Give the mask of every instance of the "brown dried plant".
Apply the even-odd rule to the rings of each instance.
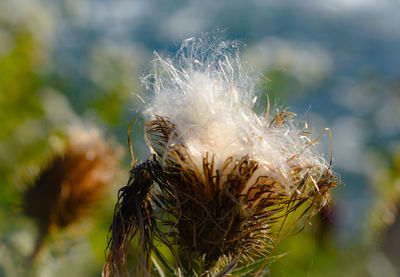
[[[151,118],[145,122],[146,141],[153,153],[152,157],[141,163],[134,165],[127,185],[119,191],[108,247],[109,252],[103,271],[103,276],[130,276],[132,270],[138,276],[152,276],[152,261],[159,262],[176,275],[224,276],[230,273],[238,263],[260,257],[267,261],[274,246],[293,230],[295,223],[303,217],[310,217],[329,201],[331,188],[339,182],[328,163],[312,151],[314,143],[306,130],[297,130],[294,114],[286,111],[279,112],[270,117],[269,106],[263,119],[251,111],[253,100],[251,80],[245,76],[237,55],[231,44],[212,41],[205,46],[197,46],[205,40],[193,38],[184,42],[176,61],[156,57],[162,71],[155,73],[152,85],[156,95],[145,113]],[[177,261],[171,265],[158,249],[160,243],[166,245]],[[130,269],[128,263],[128,253],[133,253],[137,265],[137,269]],[[184,260],[186,256],[201,264],[200,269]],[[296,211],[301,211],[299,215],[294,215]]]
[[[108,186],[114,181],[118,168],[118,161],[121,150],[115,149],[103,140],[97,130],[93,129],[89,131],[77,127],[69,132],[64,150],[55,154],[41,170],[31,185],[23,192],[21,204],[23,213],[34,220],[38,226],[39,234],[35,250],[29,260],[30,263],[36,258],[44,243],[46,236],[53,231],[71,226],[88,217],[103,198]]]

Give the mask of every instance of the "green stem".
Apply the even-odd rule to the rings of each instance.
[[[27,263],[30,268],[34,266],[45,244],[45,240],[47,236],[48,232],[48,229],[46,228],[41,228],[41,230],[39,233],[39,235],[36,241],[34,250],[27,260]]]

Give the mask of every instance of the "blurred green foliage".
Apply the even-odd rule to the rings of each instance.
[[[37,59],[37,50],[38,46],[32,34],[22,25],[8,24],[2,19],[1,21],[1,31],[7,39],[7,47],[3,49],[0,58],[0,116],[1,120],[0,139],[0,180],[2,191],[0,195],[2,209],[0,211],[1,219],[4,219],[5,214],[11,212],[12,199],[15,199],[15,188],[12,183],[12,172],[20,164],[39,152],[44,151],[46,138],[43,134],[43,112],[40,101],[39,91],[42,85],[41,78],[35,69],[41,64]]]
[[[115,126],[120,118],[129,94],[126,90],[136,87],[131,78],[125,76],[134,74],[122,66],[122,62],[129,63],[122,58],[100,53],[99,57],[105,57],[104,64],[93,64],[92,69],[107,68],[113,72],[104,72],[105,76],[100,76],[97,82],[92,82],[91,88],[95,97],[86,103],[85,109],[80,111],[83,116],[86,111],[100,115],[86,121],[79,118],[64,96],[84,94],[84,89],[69,91],[73,87],[73,82],[55,70],[52,61],[53,46],[50,41],[43,41],[43,35],[49,22],[45,10],[35,4],[25,6],[30,17],[14,17],[6,12],[14,6],[9,2],[1,2],[0,7],[0,119],[1,123],[0,134],[0,221],[7,224],[0,224],[0,276],[25,276],[30,268],[21,267],[32,252],[37,233],[33,223],[20,214],[19,204],[21,193],[42,166],[54,152],[54,143],[63,140],[67,128],[76,124],[96,124],[112,137],[112,132],[105,126]],[[113,206],[117,188],[121,186],[125,175],[115,180],[114,187],[110,188],[111,193],[95,211],[90,222],[81,224],[70,230],[56,233],[49,239],[42,262],[32,274],[40,276],[63,276],[78,275],[82,276],[99,275],[103,264],[108,231],[112,216]],[[71,262],[74,268],[71,272]]]

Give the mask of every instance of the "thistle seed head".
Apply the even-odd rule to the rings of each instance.
[[[299,128],[294,114],[284,110],[270,115],[269,107],[264,114],[258,115],[252,110],[257,97],[255,90],[257,80],[250,75],[239,60],[238,43],[224,42],[209,36],[185,40],[176,58],[163,58],[156,54],[154,75],[145,78],[145,84],[154,91],[154,96],[145,109],[145,137],[154,157],[134,167],[128,185],[121,190],[111,228],[110,251],[104,271],[105,275],[127,273],[126,262],[127,252],[134,237],[138,235],[141,273],[150,275],[149,256],[153,253],[160,257],[153,241],[160,241],[168,246],[174,254],[175,246],[185,253],[191,253],[204,260],[203,274],[211,273],[220,259],[232,262],[222,273],[233,267],[232,263],[266,253],[275,245],[289,215],[303,206],[301,216],[312,214],[328,202],[331,190],[338,182],[330,164],[317,154],[307,131]]]
[[[88,213],[102,198],[106,188],[113,182],[118,168],[118,160],[120,156],[120,151],[113,148],[101,138],[99,131],[95,129],[87,130],[77,127],[69,131],[69,132],[64,150],[56,154],[39,173],[31,185],[27,187],[22,196],[22,209],[24,214],[36,221],[41,232],[47,233],[50,229],[63,228],[78,222],[83,218],[88,215]]]

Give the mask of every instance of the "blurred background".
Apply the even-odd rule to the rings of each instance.
[[[270,276],[400,276],[400,10],[400,3],[395,0],[372,1],[368,0],[297,1],[281,0],[162,1],[158,0],[67,0],[63,1],[37,0],[1,0],[0,8],[0,276],[25,276],[24,262],[34,250],[39,235],[35,222],[23,214],[24,195],[30,180],[51,157],[60,144],[67,143],[69,126],[95,127],[112,147],[125,153],[104,197],[86,217],[73,226],[50,233],[35,270],[36,276],[100,276],[117,188],[125,185],[130,167],[130,160],[127,141],[127,128],[132,119],[137,119],[132,132],[134,153],[140,159],[146,159],[149,153],[143,139],[141,109],[148,94],[141,85],[140,79],[150,68],[153,51],[173,55],[183,39],[219,28],[226,30],[227,38],[243,42],[242,57],[249,67],[265,76],[261,87],[264,97],[268,94],[272,103],[287,106],[311,126],[315,138],[328,126],[332,131],[334,166],[343,183],[335,188],[332,203],[310,222],[302,233],[281,243],[273,254],[285,254],[271,266]],[[329,136],[322,136],[319,147],[327,160],[330,156]]]

